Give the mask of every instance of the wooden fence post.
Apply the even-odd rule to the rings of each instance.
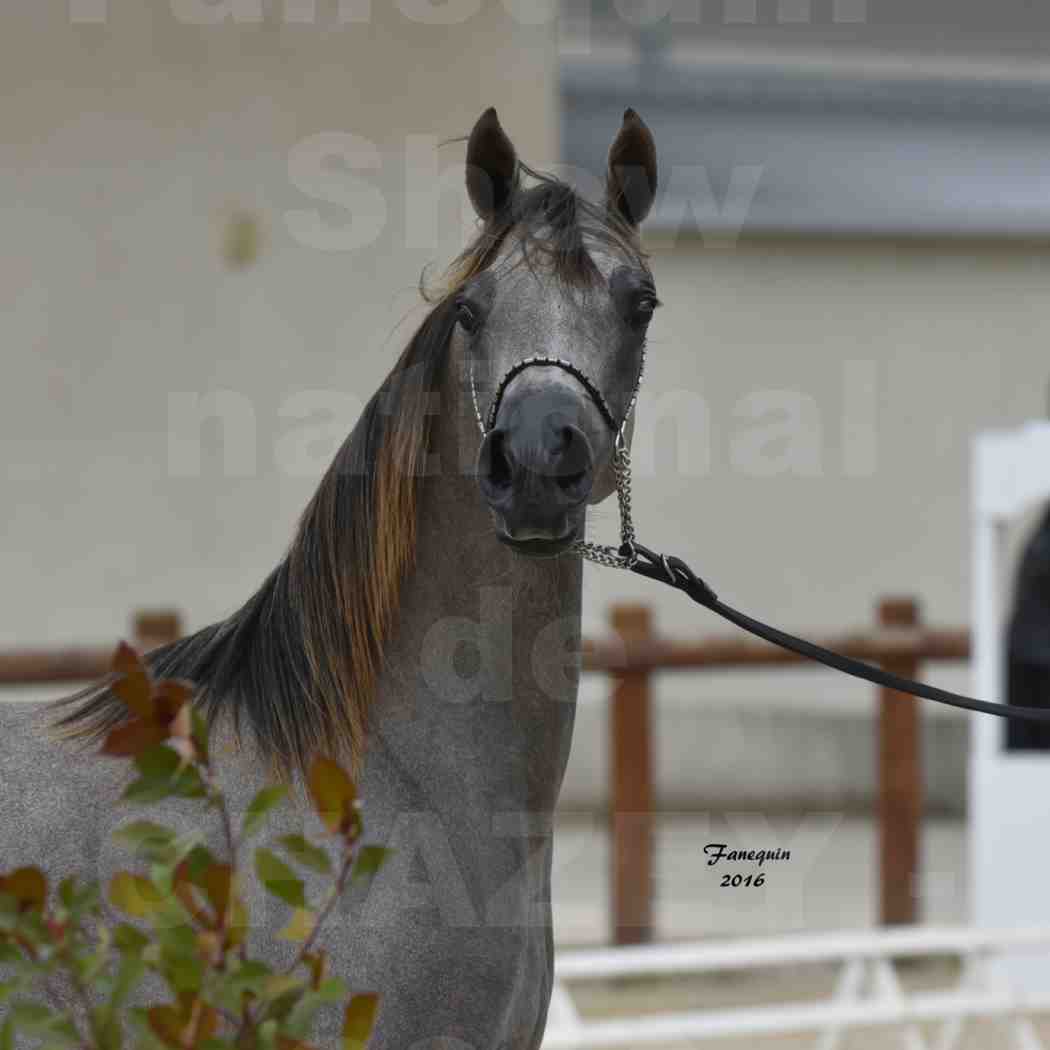
[[[646,670],[625,670],[614,673],[610,712],[611,738],[611,891],[614,943],[618,945],[645,943],[652,939],[652,896],[653,812],[650,672]],[[611,613],[611,628],[622,639],[629,654],[631,643],[652,636],[652,620],[650,608],[640,605],[615,605]]]
[[[886,688],[879,688],[879,843],[880,867],[880,921],[882,925],[916,923],[918,911],[920,827],[923,795],[921,764],[921,726],[916,698]],[[882,599],[878,606],[879,628],[918,628],[920,621],[919,608],[915,599]],[[920,677],[920,660],[916,657],[900,657],[883,661],[885,669],[900,676],[916,679]]]
[[[180,614],[176,611],[159,609],[157,610],[140,610],[135,613],[133,621],[133,633],[136,646],[142,651],[147,651],[176,640],[182,636],[182,627]]]

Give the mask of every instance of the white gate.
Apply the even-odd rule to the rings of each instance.
[[[814,1033],[813,1050],[837,1050],[849,1028],[886,1027],[886,1046],[910,1050],[955,1050],[963,1036],[967,1017],[1001,1018],[1007,1034],[1001,1050],[1046,1050],[1027,1014],[1050,1011],[1050,984],[1035,992],[1013,986],[999,962],[1003,955],[1050,951],[1050,926],[1025,930],[993,931],[924,928],[772,938],[764,940],[594,950],[560,953],[555,960],[555,986],[543,1050],[638,1047],[720,1038]],[[793,967],[815,963],[836,964],[838,971],[834,993],[824,1001],[646,1015],[612,1020],[583,1020],[574,1004],[571,988],[578,983],[621,978],[741,971],[759,967]],[[961,961],[960,980],[953,990],[908,994],[900,986],[891,960],[936,955],[957,956]],[[916,1023],[941,1021],[936,1038],[926,1041]]]
[[[973,920],[978,926],[1021,927],[1050,922],[1050,753],[1005,751],[1003,721],[974,714],[971,723],[972,740],[969,784],[971,907]],[[973,550],[972,609],[974,648],[973,689],[980,698],[1004,701],[1005,593],[1015,567],[1005,564],[1004,551],[1008,527],[1022,514],[1050,498],[1050,424],[1039,421],[1011,431],[981,433],[975,438],[972,463]],[[1030,988],[1050,988],[1050,953],[1040,957],[1005,960],[1012,978]]]

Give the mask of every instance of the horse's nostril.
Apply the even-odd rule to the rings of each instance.
[[[593,457],[588,439],[580,429],[571,425],[548,428],[545,433],[537,433],[527,426],[493,429],[483,439],[478,458],[478,481],[483,497],[493,506],[504,512],[513,504],[520,503],[530,514],[549,511],[561,513],[585,500],[593,484]]]
[[[579,489],[586,481],[588,472],[584,470],[568,474],[559,476],[557,482],[560,488],[564,491],[570,492]]]
[[[482,447],[480,470],[483,481],[494,491],[503,491],[511,486],[513,478],[513,465],[506,446],[505,433],[501,431],[495,431],[488,436]]]
[[[566,496],[575,501],[585,497],[590,488],[593,459],[589,443],[583,432],[575,426],[564,426],[558,430],[559,447],[554,456],[554,472],[558,489]]]

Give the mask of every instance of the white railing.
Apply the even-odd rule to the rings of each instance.
[[[1050,957],[1050,927],[990,931],[970,928],[913,927],[908,929],[803,936],[712,944],[707,943],[573,951],[559,954],[555,962],[555,984],[543,1050],[654,1046],[674,1041],[814,1032],[814,1050],[837,1050],[848,1028],[884,1026],[898,1028],[896,1044],[909,1050],[954,1050],[959,1044],[967,1018],[1005,1018],[1014,1050],[1046,1050],[1027,1014],[1050,1010],[1050,987],[1031,995],[1011,985],[999,963],[1004,953],[1033,952]],[[577,983],[628,977],[652,977],[794,966],[814,963],[838,964],[840,968],[832,995],[824,1001],[646,1015],[612,1020],[585,1020],[579,1015],[570,990]],[[892,960],[945,955],[961,959],[961,976],[955,989],[948,991],[909,993],[900,986]],[[935,1039],[929,1041],[917,1026],[918,1022],[943,1022]]]

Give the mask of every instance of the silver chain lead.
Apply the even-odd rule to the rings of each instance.
[[[631,511],[631,468],[630,455],[625,436],[627,424],[636,405],[645,371],[648,343],[643,341],[638,376],[632,396],[615,439],[612,462],[616,484],[621,524],[621,549],[578,539],[568,550],[602,566],[629,570],[637,563],[638,557],[635,548],[635,535]],[[628,554],[621,553],[622,548],[627,548]]]
[[[569,551],[597,564],[612,568],[631,569],[638,560],[634,547],[635,535],[631,511],[631,471],[630,456],[624,435],[626,421],[616,435],[612,460],[616,484],[621,524],[621,548],[626,547],[629,552],[626,556],[618,549],[611,546],[580,540],[571,545]]]

